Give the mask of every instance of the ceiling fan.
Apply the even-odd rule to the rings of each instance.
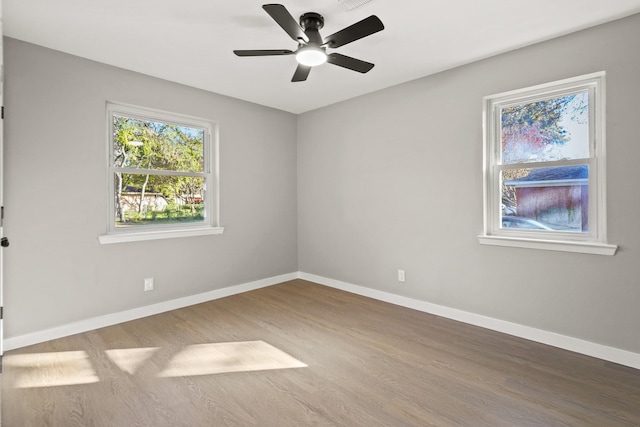
[[[266,4],[261,7],[279,24],[292,39],[298,43],[298,47],[295,51],[284,49],[260,50],[233,50],[237,56],[266,56],[295,55],[298,64],[291,82],[305,81],[310,73],[311,68],[326,62],[365,74],[373,68],[374,64],[337,53],[326,53],[327,48],[337,48],[380,31],[384,29],[384,25],[378,17],[374,15],[370,16],[323,39],[318,31],[324,27],[324,19],[319,13],[311,12],[301,15],[298,23],[282,4]]]

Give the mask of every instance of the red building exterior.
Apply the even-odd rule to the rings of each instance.
[[[579,165],[531,169],[531,173],[525,177],[505,182],[504,186],[511,186],[515,188],[517,204],[516,209],[516,216],[528,218],[544,223],[557,230],[578,231],[586,232],[589,228],[588,214],[589,206],[588,165]]]

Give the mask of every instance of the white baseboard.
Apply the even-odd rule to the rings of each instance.
[[[87,319],[36,332],[4,339],[4,350],[7,351],[55,339],[104,327],[161,313],[237,294],[269,286],[298,278],[299,274],[294,272],[286,274],[202,293],[133,309]]]
[[[299,272],[298,277],[305,280],[382,301],[451,319],[541,343],[635,368],[640,370],[640,354],[583,340],[518,324],[439,305],[361,286],[302,272]]]
[[[233,286],[115,313],[96,317],[28,334],[6,338],[4,342],[4,349],[7,351],[51,340],[161,313],[281,283],[298,278],[386,302],[500,332],[631,367],[640,369],[640,354],[579,339],[456,309],[332,279],[302,272],[295,272]]]

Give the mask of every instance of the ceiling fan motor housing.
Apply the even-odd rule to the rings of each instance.
[[[324,20],[323,16],[317,13],[313,12],[309,12],[300,16],[300,25],[309,39],[309,44],[319,46],[323,44],[322,38],[319,33],[319,30],[323,28],[324,24]]]
[[[323,28],[324,24],[324,20],[323,16],[317,13],[313,12],[309,12],[300,16],[300,25],[304,30],[311,29],[319,30]]]

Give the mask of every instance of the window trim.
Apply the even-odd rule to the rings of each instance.
[[[223,234],[224,228],[219,226],[219,202],[220,198],[219,189],[219,169],[218,126],[216,122],[202,118],[117,102],[107,101],[106,106],[106,116],[107,124],[106,128],[107,154],[107,185],[108,197],[107,230],[106,234],[98,236],[99,242],[105,244],[195,236],[217,234]],[[198,174],[205,178],[204,200],[205,206],[205,219],[202,223],[149,225],[138,228],[116,228],[115,223],[115,186],[113,174],[122,168],[114,167],[113,126],[113,114],[183,126],[200,128],[205,130],[205,139],[203,147],[204,163],[204,171]],[[154,171],[153,173],[172,175],[172,171]]]
[[[605,71],[585,75],[483,97],[483,234],[478,236],[480,244],[608,255],[614,255],[618,246],[607,244],[606,225],[606,211],[605,90]],[[503,107],[579,92],[589,90],[590,156],[585,160],[568,160],[560,162],[554,162],[554,166],[577,164],[589,165],[589,231],[585,233],[539,231],[519,229],[505,229],[500,227],[501,207],[500,175],[501,167],[500,160],[501,138],[499,110]],[[541,167],[551,162],[517,164],[522,167]]]

